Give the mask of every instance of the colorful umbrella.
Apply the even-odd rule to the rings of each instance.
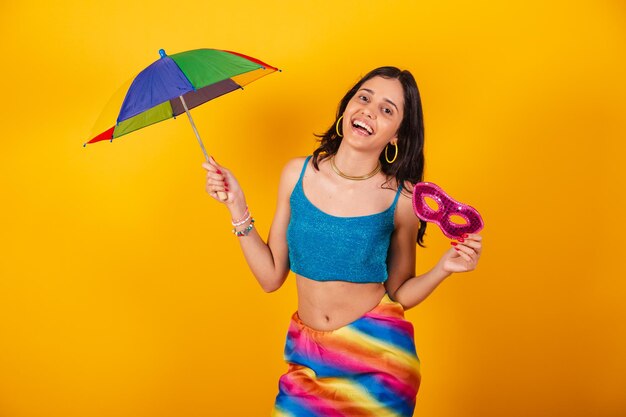
[[[159,59],[139,73],[130,83],[130,87],[123,86],[105,108],[94,129],[95,136],[83,146],[103,140],[112,140],[152,124],[186,113],[207,161],[209,158],[192,118],[189,110],[217,97],[240,88],[247,84],[275,71],[280,70],[252,57],[231,51],[211,49],[196,49],[168,56],[162,48]]]

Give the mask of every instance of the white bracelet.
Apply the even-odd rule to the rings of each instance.
[[[243,216],[243,220],[237,220],[233,219],[231,220],[231,224],[234,226],[240,225],[246,222],[249,218],[249,216],[250,216],[248,207],[247,206]]]
[[[232,225],[236,227],[241,225],[247,222],[250,218],[250,213],[248,213],[246,217],[246,218],[241,221],[237,222],[233,222]]]

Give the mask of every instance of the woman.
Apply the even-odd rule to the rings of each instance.
[[[474,234],[458,239],[429,272],[415,277],[415,242],[421,245],[426,225],[415,216],[412,205],[412,185],[423,179],[423,116],[418,88],[410,72],[391,67],[380,67],[368,73],[341,100],[335,120],[311,156],[293,159],[286,164],[281,174],[276,211],[266,244],[257,232],[243,193],[232,172],[211,159],[203,165],[207,172],[206,192],[227,206],[246,261],[262,288],[268,293],[280,288],[291,269],[296,275],[298,307],[291,320],[285,347],[285,359],[290,367],[281,378],[272,416],[412,416],[420,381],[419,362],[414,345],[412,324],[404,318],[404,311],[420,303],[451,273],[469,271],[475,268],[482,249],[480,235]],[[226,192],[226,201],[221,200],[218,193]]]

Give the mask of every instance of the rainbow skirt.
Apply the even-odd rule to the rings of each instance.
[[[414,411],[416,397],[420,382],[420,362],[415,350],[413,324],[405,319],[402,305],[392,300],[386,294],[376,307],[348,325],[332,331],[321,331],[310,328],[300,320],[296,311],[292,316],[287,335],[284,356],[288,366],[287,372],[280,377],[272,417],[411,417]]]

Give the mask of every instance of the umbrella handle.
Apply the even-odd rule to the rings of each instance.
[[[204,154],[207,164],[209,161],[209,157],[198,132],[194,122],[189,111],[182,95],[179,97],[187,115],[200,146]],[[218,191],[217,194],[221,201],[226,201],[228,197],[226,193],[222,191]]]

